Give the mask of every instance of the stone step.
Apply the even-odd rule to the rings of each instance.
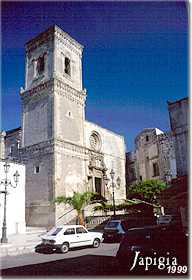
[[[47,229],[44,227],[26,227],[26,233],[27,235],[31,234],[36,235],[34,234],[39,234],[47,232]]]
[[[33,244],[24,245],[20,246],[8,247],[1,248],[1,257],[10,256],[25,254],[27,254],[35,252],[35,246],[39,243],[35,244],[37,243]]]

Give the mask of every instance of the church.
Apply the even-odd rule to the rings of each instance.
[[[25,76],[25,85],[20,91],[22,106],[22,123],[20,128],[7,131],[6,140],[6,154],[13,153],[26,167],[26,221],[28,225],[37,226],[51,226],[57,223],[64,210],[63,205],[55,205],[53,202],[56,197],[61,195],[70,196],[75,192],[93,191],[103,195],[111,204],[112,200],[112,183],[110,173],[114,169],[115,199],[118,204],[126,198],[125,177],[125,146],[124,137],[90,122],[85,119],[86,99],[88,95],[82,84],[82,62],[83,46],[57,26],[53,26],[26,43]]]

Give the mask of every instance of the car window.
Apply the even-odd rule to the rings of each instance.
[[[77,235],[78,234],[83,233],[87,233],[86,229],[85,229],[82,227],[77,227],[76,230]]]
[[[68,235],[75,234],[75,229],[73,228],[69,228],[65,230],[64,235]]]
[[[63,229],[61,228],[56,228],[54,229],[49,232],[48,231],[48,235],[55,236]]]
[[[106,228],[116,228],[119,224],[119,222],[111,222],[113,221],[109,222],[106,226]]]

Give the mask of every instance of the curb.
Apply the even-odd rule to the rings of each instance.
[[[35,246],[37,245],[30,245],[28,246],[19,247],[5,248],[1,248],[1,257],[11,256],[25,254],[31,253],[35,252]]]

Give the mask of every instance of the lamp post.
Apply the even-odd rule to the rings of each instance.
[[[113,202],[113,210],[114,216],[116,216],[115,207],[115,203],[114,190],[115,184],[114,183],[114,179],[115,173],[113,169],[111,169],[110,176],[111,176],[112,184],[112,188]]]
[[[168,171],[165,175],[165,180],[168,186],[171,182],[172,178],[172,174]]]
[[[13,186],[11,182],[7,179],[7,175],[9,171],[10,167],[10,164],[6,162],[5,163],[4,165],[5,179],[0,183],[4,185],[4,191],[0,191],[0,193],[4,193],[4,214],[2,230],[2,234],[1,243],[6,243],[8,242],[7,233],[6,213],[7,201],[7,196],[8,192],[7,190],[8,186],[10,186],[14,188],[16,188],[19,180],[19,175],[18,171],[15,172],[13,176],[16,186]]]

